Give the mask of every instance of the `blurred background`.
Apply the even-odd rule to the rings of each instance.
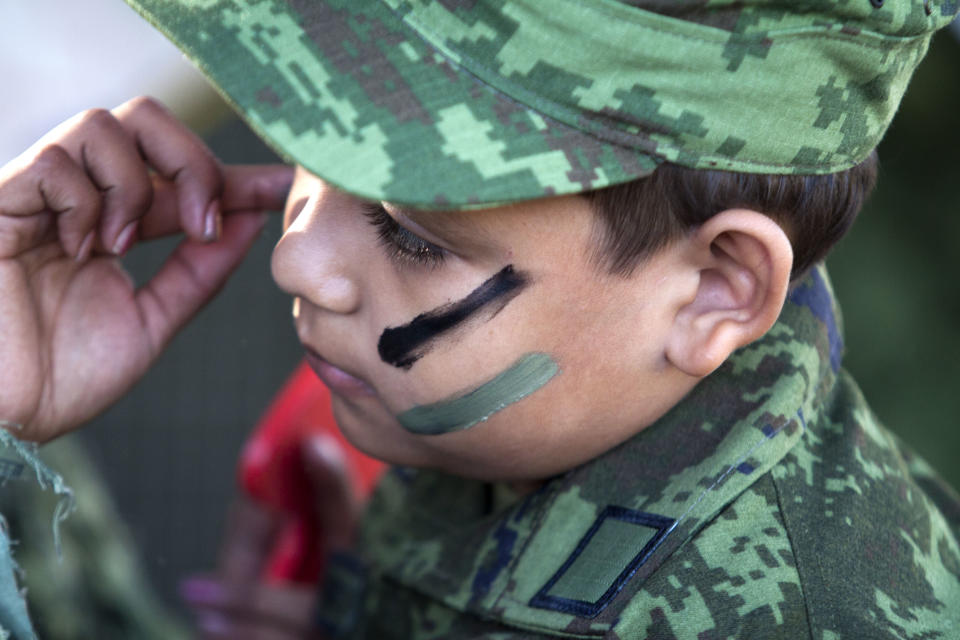
[[[105,540],[105,528],[118,532],[134,555],[124,552],[125,578],[115,578],[117,594],[102,594],[101,601],[125,602],[103,615],[117,619],[113,636],[97,627],[97,637],[148,637],[146,632],[130,635],[131,626],[142,623],[168,639],[182,633],[175,585],[187,574],[213,567],[226,512],[234,490],[234,466],[243,441],[272,396],[299,360],[300,351],[289,318],[289,300],[274,287],[269,275],[269,253],[280,232],[279,216],[275,216],[228,287],[177,339],[155,367],[126,398],[82,432],[46,448],[67,476],[76,473],[79,499],[95,501],[89,545]],[[828,262],[844,314],[847,350],[845,361],[881,419],[937,468],[954,487],[960,487],[960,433],[956,417],[960,404],[960,251],[960,195],[958,191],[960,134],[960,28],[937,36],[880,151],[882,169],[879,187],[857,224]],[[157,95],[206,139],[224,161],[263,162],[273,156],[230,112],[177,51],[120,1],[6,0],[0,9],[0,165],[15,156],[51,127],[86,107],[112,107],[137,94]],[[61,565],[46,556],[23,559],[32,596],[63,604],[69,577],[105,569],[77,566],[68,549]],[[137,279],[147,278],[172,245],[161,242],[134,251],[127,260]],[[41,638],[93,637],[75,623],[56,630],[54,619],[36,610]],[[43,511],[44,526],[18,530],[31,547],[50,550],[49,510]],[[129,583],[147,595],[132,598]],[[119,562],[109,546],[102,557]]]
[[[293,331],[289,297],[278,291],[269,274],[269,256],[280,234],[280,214],[272,217],[242,266],[215,300],[180,334],[146,377],[118,404],[81,431],[41,449],[75,488],[82,510],[66,521],[63,563],[53,557],[50,496],[35,491],[32,513],[2,502],[7,492],[0,492],[0,509],[11,521],[12,538],[24,540],[16,556],[24,569],[40,638],[169,639],[183,636],[183,630],[167,622],[186,618],[178,602],[177,583],[188,574],[214,568],[227,510],[234,493],[236,461],[246,436],[301,357],[302,350]],[[53,126],[88,107],[111,108],[138,94],[158,97],[202,135],[225,162],[274,162],[274,156],[237,119],[175,48],[120,0],[1,0],[0,17],[0,166],[17,155]],[[125,259],[136,280],[144,281],[168,254],[176,238],[135,248]],[[82,548],[70,552],[70,540],[83,541]],[[125,525],[126,533],[116,540],[112,532]]]

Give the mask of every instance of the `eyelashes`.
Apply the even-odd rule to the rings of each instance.
[[[441,266],[446,255],[443,249],[425,240],[402,226],[387,213],[383,206],[378,203],[364,203],[363,211],[368,221],[375,228],[380,243],[392,260],[401,265],[408,264],[433,267]]]

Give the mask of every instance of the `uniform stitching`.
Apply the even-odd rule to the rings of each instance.
[[[765,443],[771,441],[789,425],[789,421],[783,425],[767,434],[761,439],[754,443],[745,453],[726,469],[724,473],[691,504],[668,531],[667,535],[675,529],[685,520],[693,509],[711,492],[718,486],[734,471],[751,456],[752,453]],[[803,431],[805,432],[806,428],[806,424],[802,413],[802,409],[798,409],[797,413]]]
[[[623,572],[603,596],[586,611],[579,601],[562,598],[553,598],[547,603],[546,593],[581,552],[598,527],[598,524],[612,507],[607,507],[582,538],[570,556],[551,579],[539,590],[529,604],[585,617],[594,617],[604,610],[649,559],[700,503],[715,489],[719,486],[758,449],[781,433],[791,422],[787,422],[778,428],[765,431],[762,438],[757,441],[721,474],[670,526],[656,535],[650,549],[645,549],[646,553],[641,552],[635,559],[635,566],[628,566],[628,570]],[[806,422],[801,408],[797,409],[797,417],[802,429],[801,436],[806,430]],[[515,598],[509,599],[517,603]],[[549,603],[553,606],[543,606]]]
[[[604,143],[620,146],[636,153],[665,160],[664,154],[635,145],[614,141],[600,137],[604,133],[618,137],[635,137],[636,135],[615,127],[606,133],[579,127],[568,122],[580,120],[579,113],[572,108],[529,92],[463,52],[456,51],[457,57],[469,66],[461,64],[437,45],[423,36],[418,30],[428,33],[435,39],[442,40],[435,31],[421,23],[401,15],[389,5],[384,6],[422,42],[431,49],[439,53],[452,65],[472,79],[524,109],[532,110],[562,126],[600,140]],[[766,167],[789,167],[797,171],[822,170],[823,164],[798,164],[791,162],[761,162],[750,160],[738,160],[708,153],[697,153],[701,160],[708,162],[735,162],[758,169]],[[837,32],[833,33],[787,33],[784,37],[794,40],[801,39],[834,40],[839,44],[882,51],[882,43],[869,43],[851,40],[851,36]],[[697,42],[721,45],[731,41],[738,43],[762,42],[765,38],[729,38],[724,42],[700,38],[672,32],[668,32],[671,36]],[[682,146],[672,145],[648,136],[642,139],[653,141],[655,147],[661,147],[677,152],[683,152]],[[489,82],[475,72],[473,68],[501,79],[505,89]],[[894,38],[904,45],[916,47],[923,36]],[[523,100],[506,93],[507,89],[524,94]],[[564,119],[548,115],[547,109],[558,112]],[[638,24],[639,28],[655,32],[660,32],[652,27]],[[587,122],[594,122],[589,119],[583,118]],[[597,128],[607,128],[599,124]]]
[[[534,539],[553,504],[562,492],[558,489],[550,487],[550,495],[544,498],[544,506],[535,513],[530,524],[529,530],[525,538],[517,548],[518,549],[513,558],[505,569],[507,573],[512,573]],[[494,599],[494,607],[502,600],[506,599],[512,602],[523,602],[512,597],[508,594],[509,588],[501,588]],[[527,499],[531,499],[537,494],[535,493]],[[566,475],[569,476],[570,472]]]
[[[883,49],[885,44],[911,44],[916,40],[926,39],[928,32],[906,36],[885,35],[869,30],[862,30],[855,36],[838,30],[834,31],[812,30],[805,28],[786,29],[778,31],[758,32],[751,34],[726,31],[705,25],[696,25],[705,29],[714,29],[719,33],[716,38],[701,37],[666,28],[657,28],[632,19],[631,24],[640,29],[694,42],[724,46],[732,42],[736,44],[761,42],[775,38],[784,39],[794,39],[811,38],[836,40],[842,43],[864,48]],[[384,2],[388,10],[395,14],[401,21],[429,33],[440,42],[444,40],[436,31],[417,19],[408,17],[415,15],[412,11],[402,15]],[[623,17],[610,12],[604,11],[599,7],[587,7],[619,20]],[[862,41],[864,36],[881,41],[877,42]],[[467,56],[461,56],[465,59],[472,59]]]
[[[599,614],[618,595],[639,569],[659,547],[671,529],[673,519],[665,516],[612,505],[608,505],[601,512],[597,518],[580,540],[572,553],[556,572],[533,597],[529,603],[533,607],[550,609],[592,618]],[[566,573],[586,549],[595,535],[607,519],[613,519],[657,530],[653,536],[633,557],[621,571],[613,582],[599,598],[592,602],[559,596],[551,596],[549,592]]]
[[[618,20],[628,20],[631,24],[649,31],[667,33],[674,36],[700,42],[725,44],[736,37],[746,42],[749,37],[747,34],[728,31],[707,25],[691,23],[681,19],[668,16],[660,16],[666,21],[677,21],[705,29],[713,29],[724,35],[718,35],[716,40],[681,33],[679,29],[657,28],[649,26],[637,19],[630,19],[631,15],[639,15],[651,13],[637,7],[632,7],[625,11],[614,11],[613,8],[624,9],[623,5],[605,6],[601,4],[594,5],[580,5],[581,9],[592,10]],[[887,35],[871,30],[861,30],[860,35],[866,34],[872,38],[902,42],[925,37],[929,32],[907,35]],[[795,28],[772,32],[788,37],[801,36],[811,32]],[[879,44],[870,44],[859,42],[851,42],[859,45],[880,48]],[[853,37],[839,31],[827,34]],[[765,40],[769,37],[769,33],[762,34]],[[858,22],[854,17],[848,22]]]
[[[807,596],[804,581],[801,574],[800,567],[800,560],[799,555],[788,525],[781,494],[776,480],[771,473],[770,481],[774,489],[777,500],[778,510],[783,520],[784,530],[791,547],[791,551],[795,559],[798,579],[800,590],[803,597],[805,614],[808,627],[808,633],[811,640],[815,640],[813,633],[813,626],[810,608],[810,601]]]

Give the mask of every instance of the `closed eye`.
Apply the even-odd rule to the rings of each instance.
[[[445,250],[425,240],[399,224],[394,218],[390,216],[381,204],[374,202],[364,203],[363,211],[368,220],[375,228],[381,245],[386,250],[388,257],[400,264],[412,264],[435,267],[443,263],[445,256]]]

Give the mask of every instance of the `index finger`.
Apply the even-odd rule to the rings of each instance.
[[[294,167],[275,164],[273,165],[231,165],[223,168],[224,184],[221,203],[224,213],[246,210],[259,210],[282,211],[294,177]]]
[[[224,183],[221,204],[224,213],[228,215],[235,212],[257,210],[282,211],[293,179],[293,168],[283,165],[227,165],[222,168]],[[147,240],[182,232],[181,221],[177,214],[177,186],[168,180],[155,176],[153,190],[153,200],[150,208],[140,221],[139,240]]]
[[[139,149],[147,161],[160,175],[174,183],[181,226],[188,236],[195,240],[208,241],[216,239],[220,209],[220,198],[223,187],[223,179],[219,163],[210,151],[197,136],[168,112],[159,102],[147,97],[139,97],[131,100],[112,110],[113,114],[134,138]]]

